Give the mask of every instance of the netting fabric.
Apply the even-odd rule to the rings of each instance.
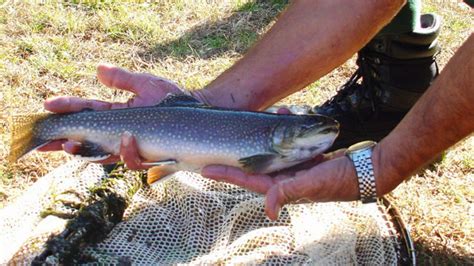
[[[362,205],[358,203],[320,203],[289,205],[283,208],[278,221],[271,221],[266,217],[263,208],[264,200],[262,196],[228,184],[211,181],[193,173],[179,172],[166,181],[143,187],[133,196],[122,221],[115,226],[105,239],[100,242],[82,247],[81,252],[97,264],[307,264],[333,265],[350,264],[397,265],[397,239],[391,225],[387,220],[383,208],[375,204]],[[44,210],[50,208],[59,196],[62,202],[70,202],[64,206],[55,206],[55,208],[67,208],[81,203],[90,193],[90,188],[108,176],[101,166],[78,161],[71,161],[40,179],[24,195],[8,206],[0,210],[0,264],[28,264],[43,251],[46,239],[52,234],[57,234],[63,230],[68,218],[52,213],[44,217]]]

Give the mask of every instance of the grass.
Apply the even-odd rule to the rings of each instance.
[[[124,100],[130,97],[129,93],[103,88],[95,78],[95,66],[100,62],[110,62],[134,71],[147,72],[174,80],[185,88],[194,89],[203,87],[225,69],[232,65],[271,25],[280,11],[285,7],[288,1],[246,1],[242,0],[220,1],[201,1],[169,0],[150,3],[142,1],[134,4],[115,1],[72,1],[61,3],[51,2],[43,3],[32,1],[0,2],[0,122],[0,208],[12,200],[39,178],[63,162],[67,158],[63,153],[31,154],[14,165],[8,165],[4,158],[8,151],[9,132],[6,120],[11,114],[43,111],[42,104],[45,99],[57,95],[72,95],[107,100]],[[420,263],[443,264],[474,263],[473,189],[474,177],[474,137],[470,137],[449,150],[440,162],[414,176],[394,191],[391,196],[411,228],[416,245]],[[442,68],[455,51],[472,31],[474,21],[470,9],[455,2],[437,1],[425,1],[424,11],[435,12],[443,16],[444,26],[439,40],[443,49],[437,59]],[[339,85],[349,78],[354,69],[354,58],[324,78],[312,84],[308,88],[285,99],[284,103],[317,105],[332,96]]]

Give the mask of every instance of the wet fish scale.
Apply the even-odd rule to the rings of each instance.
[[[211,143],[220,149],[233,146],[233,151],[226,152],[237,152],[236,156],[244,156],[245,154],[239,153],[240,147],[251,153],[270,149],[271,126],[275,126],[275,124],[256,116],[242,119],[231,113],[223,117],[222,112],[214,112],[206,110],[184,108],[176,107],[157,110],[153,108],[141,109],[127,109],[120,112],[115,111],[93,112],[85,112],[63,116],[45,122],[38,130],[39,135],[57,138],[70,138],[78,141],[87,140],[93,142],[97,135],[103,135],[104,137],[117,138],[126,131],[136,136],[139,146],[151,145],[167,153],[179,152],[184,146],[193,145],[193,150],[197,152],[201,150],[207,152],[213,152],[209,148]]]
[[[177,170],[197,170],[208,164],[224,164],[236,166],[243,166],[242,158],[250,170],[270,171],[298,163],[302,158],[293,159],[286,154],[289,148],[294,153],[300,149],[312,156],[307,150],[312,149],[317,153],[330,146],[337,135],[337,123],[330,118],[312,115],[281,115],[265,113],[240,111],[209,107],[198,103],[193,103],[194,99],[176,100],[172,98],[157,106],[103,111],[85,111],[67,114],[52,114],[35,120],[31,127],[33,131],[31,142],[28,146],[15,145],[14,153],[17,157],[53,139],[66,139],[75,140],[93,146],[92,150],[113,154],[119,154],[121,135],[126,131],[135,136],[141,156],[150,161],[172,159],[178,161]],[[305,143],[311,137],[315,143]],[[301,146],[290,147],[293,142]],[[319,129],[331,129],[327,133]]]

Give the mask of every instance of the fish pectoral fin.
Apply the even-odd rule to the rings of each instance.
[[[88,141],[84,141],[75,152],[74,155],[75,156],[81,159],[94,162],[94,161],[98,161],[106,159],[110,157],[111,155],[110,153],[106,151],[99,145],[95,143]]]
[[[146,181],[148,185],[150,185],[158,181],[163,181],[167,179],[165,178],[169,176],[176,171],[173,168],[168,165],[166,166],[156,166],[149,169],[148,169],[147,173],[147,177]]]
[[[97,111],[89,107],[87,107],[82,109],[81,108],[80,112],[92,112]]]
[[[243,169],[246,171],[256,173],[263,173],[272,163],[277,157],[280,157],[278,155],[269,153],[270,154],[260,154],[247,157],[246,157],[239,159],[239,163],[241,164]]]
[[[164,176],[165,177],[168,176],[176,171],[174,167],[177,163],[177,161],[173,159],[166,159],[168,160],[164,160],[152,162],[143,162],[142,165],[145,166],[152,166],[152,168],[148,169],[147,174],[147,184],[151,185],[151,184],[156,182],[165,180]]]

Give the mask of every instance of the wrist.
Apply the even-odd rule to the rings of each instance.
[[[337,158],[342,161],[342,164],[343,174],[345,181],[346,186],[345,190],[347,195],[345,195],[346,198],[340,200],[347,200],[351,201],[358,200],[360,199],[360,195],[358,182],[358,178],[356,170],[353,163],[349,157],[345,156],[341,156],[340,158]]]
[[[383,152],[387,150],[384,140],[376,145],[373,151],[372,157],[374,172],[376,179],[376,184],[377,194],[379,197],[384,195],[390,192],[394,189],[404,180],[405,176],[402,172],[402,169],[398,168],[390,163],[390,161],[388,161],[383,157],[388,154],[385,152]],[[399,162],[403,158],[398,158]]]

